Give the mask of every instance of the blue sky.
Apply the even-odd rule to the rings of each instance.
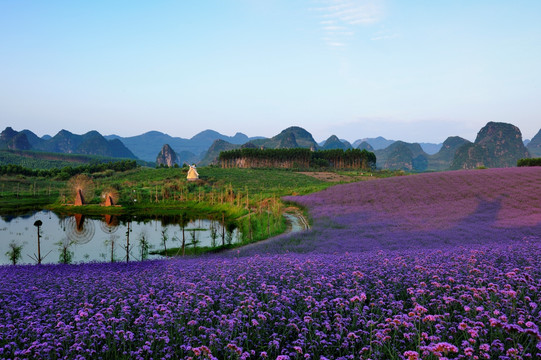
[[[54,134],[63,128],[79,134],[95,129],[104,134],[131,136],[154,130],[186,138],[208,128],[230,135],[240,131],[250,136],[272,136],[291,125],[304,126],[319,142],[334,134],[349,141],[377,136],[414,142],[442,142],[448,136],[458,135],[473,141],[480,128],[490,121],[508,122],[520,127],[524,138],[532,138],[541,129],[541,0],[450,0],[446,1],[386,0],[323,0],[115,1],[18,1],[0,0],[0,127],[12,126],[17,130],[28,128],[40,135]]]

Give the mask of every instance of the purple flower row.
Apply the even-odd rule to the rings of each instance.
[[[0,358],[198,358],[241,359],[275,358],[344,359],[430,358],[531,359],[541,357],[540,312],[540,296],[541,248],[538,242],[525,242],[497,246],[462,247],[451,250],[380,251],[341,255],[323,254],[296,255],[292,254],[231,258],[216,257],[149,262],[136,264],[103,264],[0,267]]]

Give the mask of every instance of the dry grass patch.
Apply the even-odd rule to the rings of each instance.
[[[325,182],[350,182],[364,180],[369,177],[363,176],[353,176],[343,175],[332,172],[298,172],[301,174],[309,176]]]

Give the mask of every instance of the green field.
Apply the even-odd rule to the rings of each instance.
[[[0,165],[17,165],[36,170],[43,170],[88,164],[95,163],[93,164],[100,163],[115,162],[121,160],[133,160],[94,155],[56,153],[27,150],[14,150],[0,149]],[[152,164],[141,160],[137,160],[138,164],[143,165],[149,165]]]
[[[187,168],[159,168],[139,167],[135,169],[121,172],[109,170],[88,174],[93,183],[93,196],[87,199],[88,205],[99,205],[101,192],[109,188],[115,189],[119,195],[118,203],[124,211],[130,212],[139,209],[151,209],[155,211],[164,211],[181,207],[212,207],[227,205],[246,208],[256,206],[259,202],[271,199],[278,201],[281,197],[289,195],[300,195],[322,190],[337,183],[323,180],[290,170],[272,169],[224,169],[217,167],[204,167],[199,169],[200,181],[190,183],[186,179]],[[0,180],[0,197],[2,201],[0,212],[6,213],[23,208],[38,209],[53,207],[59,209],[68,204],[73,203],[74,197],[73,189],[69,188],[69,181],[61,177],[52,177],[13,175],[1,175]],[[355,171],[341,171],[328,174],[340,176],[340,182],[348,182],[397,175],[387,172],[366,173]],[[91,206],[84,206],[77,210],[96,210]]]
[[[13,175],[1,175],[0,180],[0,215],[18,215],[37,210],[48,209],[65,214],[80,213],[90,215],[104,214],[153,215],[176,215],[183,214],[188,217],[211,217],[242,230],[246,243],[257,241],[283,232],[286,227],[282,214],[285,207],[280,198],[286,195],[311,193],[328,187],[330,183],[290,171],[276,170],[224,169],[213,167],[200,168],[201,181],[190,183],[186,181],[186,169],[178,168],[155,168],[139,167],[135,169],[122,172],[109,170],[88,175],[92,183],[92,195],[86,198],[87,206],[73,206],[75,193],[69,181],[60,176],[52,177]],[[118,195],[118,206],[108,207],[101,206],[102,199],[101,194],[107,189],[113,189]],[[204,249],[204,251],[214,251],[214,249]],[[171,249],[173,255],[177,250]]]
[[[276,169],[224,169],[212,166],[199,168],[200,180],[196,182],[186,181],[187,168],[160,168],[138,167],[132,170],[120,171],[107,170],[86,175],[90,180],[92,187],[91,195],[85,197],[86,206],[73,206],[75,199],[75,191],[70,181],[61,176],[45,177],[41,176],[5,175],[0,176],[0,214],[5,215],[23,214],[36,210],[49,209],[58,213],[69,214],[80,213],[89,215],[110,214],[143,215],[178,215],[211,217],[241,229],[246,243],[258,241],[283,232],[286,226],[283,214],[288,205],[280,199],[285,195],[302,195],[322,190],[339,182],[348,182],[389,176],[389,172],[371,173],[352,171],[324,173],[335,179],[331,182],[315,177],[310,173],[301,173],[290,170]],[[112,189],[119,199],[114,207],[104,207],[102,194]]]

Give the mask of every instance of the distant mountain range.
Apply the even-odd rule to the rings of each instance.
[[[320,144],[316,143],[311,134],[300,127],[290,127],[272,138],[254,140],[242,145],[233,144],[223,140],[215,141],[203,159],[199,164],[206,165],[215,162],[220,152],[242,147],[283,148],[303,147],[318,150],[359,148],[375,152],[378,168],[387,169],[413,171],[438,171],[452,169],[468,169],[482,166],[489,167],[505,167],[516,166],[517,160],[521,158],[530,157],[530,153],[525,146],[519,129],[511,124],[491,122],[481,129],[474,144],[458,136],[450,137],[441,144],[419,143],[409,143],[401,141],[388,140],[381,137],[361,139],[351,144],[333,135]],[[537,134],[527,146],[541,152],[541,134]]]
[[[56,153],[96,155],[102,156],[134,159],[137,157],[118,139],[109,140],[105,139],[101,134],[96,131],[91,131],[83,135],[76,135],[66,130],[62,130],[52,137],[40,138],[29,130],[15,131],[11,127],[7,127],[0,135],[0,149],[23,150],[31,150]]]
[[[121,137],[117,135],[109,135],[104,137],[110,140],[115,139],[119,140],[123,143],[139,158],[146,161],[155,161],[157,155],[165,144],[168,144],[176,153],[179,158],[178,160],[181,165],[183,162],[192,163],[197,162],[204,157],[204,156],[215,140],[223,140],[233,144],[243,144],[251,140],[258,139],[259,137],[250,138],[244,134],[238,133],[231,137],[223,135],[213,130],[206,130],[188,139],[175,137],[156,131],[151,131],[138,136],[126,137]]]
[[[271,138],[257,137],[249,137],[241,132],[229,137],[212,130],[206,130],[188,139],[172,136],[156,131],[151,131],[134,137],[121,137],[117,135],[103,136],[96,131],[91,131],[83,135],[76,135],[64,130],[52,137],[48,136],[39,137],[29,130],[16,131],[9,127],[0,134],[0,149],[32,150],[61,153],[98,155],[127,158],[138,158],[149,162],[170,163],[197,163],[202,166],[215,162],[220,152],[244,147],[259,148],[290,148],[301,147],[319,150],[360,148],[376,153],[378,169],[401,169],[409,171],[434,171],[473,168],[481,166],[492,167],[501,167],[516,166],[517,159],[527,157],[541,157],[541,131],[530,141],[522,141],[520,130],[511,124],[491,122],[481,129],[474,143],[456,136],[447,138],[442,144],[428,143],[410,143],[386,139],[382,137],[358,139],[352,143],[332,135],[326,140],[318,144],[310,133],[301,127],[295,126],[288,128]]]
[[[429,156],[423,149],[420,144],[410,144],[400,141],[388,140],[382,137],[361,139],[354,142],[353,145],[346,141],[340,139],[335,135],[330,136],[327,140],[318,144],[313,138],[311,134],[302,128],[293,126],[284,130],[280,134],[268,139],[260,139],[254,140],[242,145],[237,145],[224,141],[216,141],[209,149],[207,153],[200,163],[202,165],[208,165],[215,162],[220,152],[242,147],[269,148],[292,148],[299,147],[310,148],[314,150],[347,149],[354,148],[365,149],[369,151],[374,151],[378,160],[378,167],[389,168],[401,168],[412,170],[423,168],[422,172],[427,169],[427,165],[411,166],[412,161],[411,157],[419,157],[418,160],[424,163],[428,162],[422,158]],[[432,150],[435,148],[442,149],[442,144],[427,144]],[[450,162],[438,165],[438,169],[448,167]],[[410,165],[405,164],[409,161]]]

